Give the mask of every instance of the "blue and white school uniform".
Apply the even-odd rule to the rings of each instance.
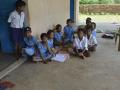
[[[65,26],[64,28],[65,38],[65,42],[73,42],[74,32],[74,28],[70,26]]]
[[[48,44],[49,48],[54,48],[53,39],[48,39]]]
[[[55,32],[54,36],[54,40],[57,42],[61,42],[63,37],[63,33],[61,32]]]
[[[95,28],[92,32],[92,34],[96,39],[97,37],[97,33]]]
[[[20,46],[23,42],[23,28],[25,19],[25,15],[24,12],[22,12],[19,14],[16,10],[14,11],[13,11],[10,15],[8,19],[8,23],[10,23],[11,33],[11,34],[13,41],[14,44],[19,44]]]
[[[25,48],[25,53],[30,56],[33,56],[35,53],[35,46],[37,45],[37,41],[35,37],[31,36],[32,37],[26,37],[24,38]]]
[[[92,46],[97,45],[97,41],[96,36],[95,38],[92,34],[88,40],[87,39],[88,43],[88,46]]]
[[[46,60],[52,58],[52,54],[51,54],[46,46],[46,45],[41,42],[39,42],[38,45],[37,45],[40,52],[44,60]]]

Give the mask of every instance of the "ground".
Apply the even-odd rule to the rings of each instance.
[[[11,90],[119,90],[120,88],[120,84],[119,86],[120,80],[120,57],[120,53],[117,52],[117,48],[114,43],[114,40],[102,39],[100,36],[102,35],[98,35],[98,44],[99,42],[98,48],[96,52],[92,53],[90,58],[86,58],[85,60],[81,60],[81,59],[75,57],[71,57],[70,60],[67,61],[63,63],[52,62],[47,65],[42,64],[38,63],[36,64],[27,62],[25,63],[20,67],[11,73],[6,77],[2,80],[8,80],[16,84],[16,86]]]

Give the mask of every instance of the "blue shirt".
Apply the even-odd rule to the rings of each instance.
[[[64,29],[65,36],[65,40],[69,41],[73,41],[74,31],[73,27],[67,26],[65,26]]]
[[[44,44],[41,42],[39,42],[38,45],[37,45],[39,50],[43,57],[43,59],[47,59],[51,54],[49,53],[48,49],[45,44]]]
[[[63,35],[62,32],[55,32],[54,37],[55,41],[61,42],[62,40]]]
[[[95,30],[94,31],[93,29],[92,34],[95,38],[97,38],[97,34]]]
[[[48,47],[50,48],[54,48],[53,41],[53,39],[48,39]]]
[[[33,36],[29,37],[25,37],[24,39],[25,47],[32,47],[36,45],[37,45],[37,39]]]

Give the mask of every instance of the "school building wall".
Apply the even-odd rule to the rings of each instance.
[[[29,21],[31,28],[32,26],[33,34],[39,36],[39,34],[48,30],[49,29],[53,28],[54,25],[58,24],[62,24],[64,26],[66,23],[66,19],[70,17],[70,0],[28,0],[28,5],[29,17]]]

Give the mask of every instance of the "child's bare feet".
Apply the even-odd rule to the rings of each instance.
[[[81,52],[79,55],[81,59],[85,59],[85,57]]]
[[[48,62],[46,61],[42,61],[43,64],[48,64]]]

